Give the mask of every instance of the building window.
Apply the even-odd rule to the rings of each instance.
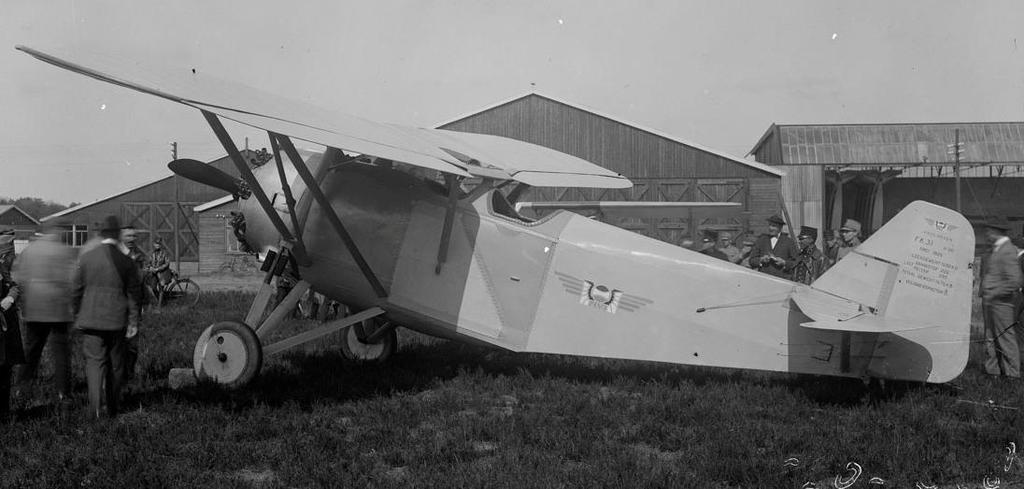
[[[73,225],[60,227],[62,242],[70,246],[81,247],[89,238],[88,225]]]

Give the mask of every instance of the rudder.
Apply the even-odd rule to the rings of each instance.
[[[860,303],[865,312],[878,316],[888,323],[897,325],[901,320],[930,327],[881,334],[868,369],[869,376],[945,382],[957,377],[966,365],[969,348],[975,238],[973,228],[963,216],[952,210],[922,201],[915,201],[907,206],[890,221],[812,284],[813,288]]]

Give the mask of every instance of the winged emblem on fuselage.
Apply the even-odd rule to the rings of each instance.
[[[583,279],[560,272],[555,272],[565,291],[578,298],[579,304],[603,310],[614,315],[620,310],[634,312],[654,301],[633,294],[629,294],[619,289],[610,287],[591,280]]]

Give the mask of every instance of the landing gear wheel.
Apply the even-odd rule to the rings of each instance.
[[[368,363],[382,363],[388,360],[397,351],[397,335],[395,329],[385,321],[375,319],[371,319],[363,322],[363,329],[369,334],[379,328],[386,327],[391,328],[373,343],[366,343],[359,340],[356,330],[356,324],[345,329],[342,344],[342,352],[345,358]]]
[[[223,321],[210,326],[202,333],[196,345],[193,358],[196,377],[200,380],[211,380],[228,388],[239,388],[250,382],[260,371],[262,364],[262,347],[258,338],[253,330],[243,323],[234,321]]]

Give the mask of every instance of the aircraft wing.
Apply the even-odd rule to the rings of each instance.
[[[644,218],[668,218],[684,216],[691,211],[703,218],[733,217],[742,211],[742,204],[731,202],[649,202],[627,201],[542,201],[538,202],[516,202],[516,212],[527,209],[542,211],[561,209],[577,212],[583,211],[598,212],[609,218],[627,217]]]
[[[98,56],[76,55],[77,62],[66,56],[60,57],[19,45],[17,49],[45,62],[76,73],[207,111],[243,124],[314,143],[378,157],[456,175],[511,179],[536,186],[570,186],[616,188],[630,188],[631,182],[620,175],[576,157],[536,145],[502,137],[431,129],[423,129],[376,122],[267,93],[239,83],[224,81],[194,70],[166,71]]]

